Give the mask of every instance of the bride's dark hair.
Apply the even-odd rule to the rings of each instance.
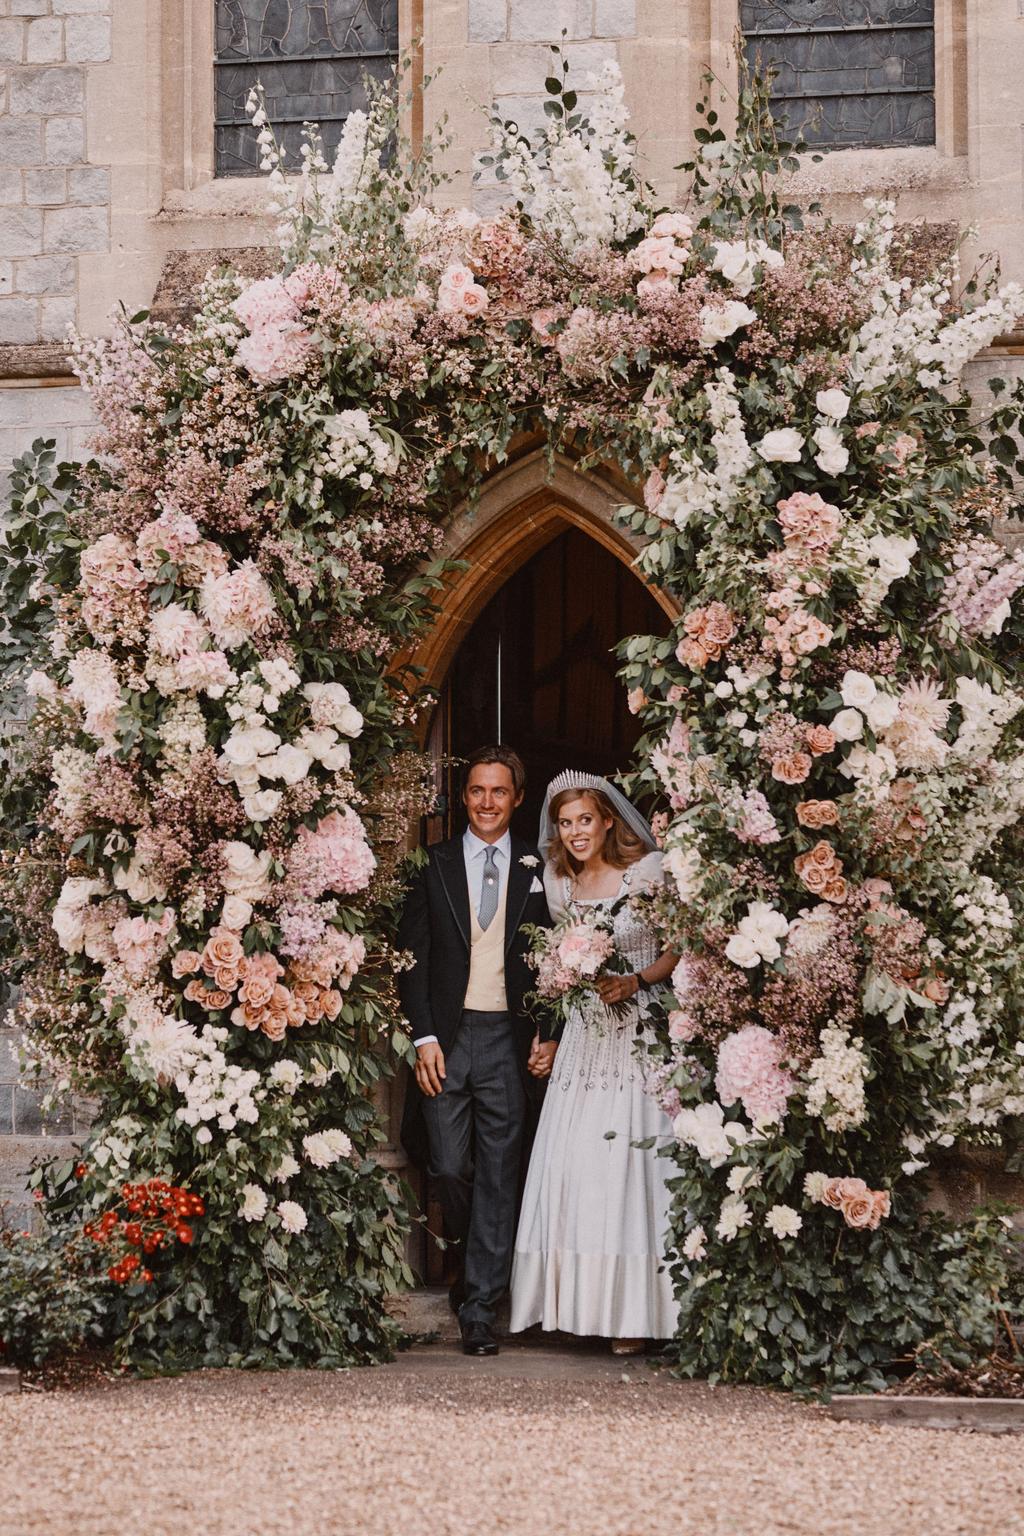
[[[623,869],[641,859],[648,850],[641,838],[623,821],[606,795],[595,787],[563,789],[551,798],[549,813],[554,835],[543,851],[557,876],[570,877],[578,873],[582,866],[564,845],[558,832],[558,819],[560,811],[565,805],[577,800],[590,799],[602,821],[611,819],[612,825],[608,830],[602,852],[605,862],[616,868]]]

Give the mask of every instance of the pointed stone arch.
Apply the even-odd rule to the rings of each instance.
[[[475,506],[464,504],[456,512],[438,557],[465,562],[465,568],[448,574],[443,591],[437,595],[438,617],[409,660],[421,671],[423,685],[436,689],[442,685],[462,640],[495,592],[538,550],[569,528],[581,529],[630,569],[641,546],[614,522],[615,510],[635,497],[625,481],[604,470],[581,472],[566,455],[556,454],[553,467],[542,450],[531,451],[489,477]],[[669,595],[647,582],[655,600],[670,619],[678,618],[679,608]]]

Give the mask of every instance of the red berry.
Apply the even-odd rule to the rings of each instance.
[[[87,1167],[83,1161],[76,1164],[74,1171],[74,1175],[76,1179],[81,1179],[86,1175]]]

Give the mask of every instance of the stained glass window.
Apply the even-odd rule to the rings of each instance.
[[[245,100],[257,77],[264,85],[269,116],[287,153],[286,168],[298,169],[303,121],[318,122],[331,159],[348,112],[366,105],[364,78],[387,78],[398,52],[398,0],[216,0],[215,111],[216,175],[253,175],[260,169],[256,138],[245,113]]]
[[[771,93],[773,112],[783,133],[819,147],[891,146],[932,144],[935,140],[934,0],[741,0],[740,11],[747,60],[777,70]]]

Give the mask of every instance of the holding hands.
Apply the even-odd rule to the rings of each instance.
[[[550,1076],[556,1052],[558,1047],[556,1041],[541,1042],[537,1034],[533,1040],[527,1064],[527,1070],[534,1076],[538,1078],[546,1078]]]

